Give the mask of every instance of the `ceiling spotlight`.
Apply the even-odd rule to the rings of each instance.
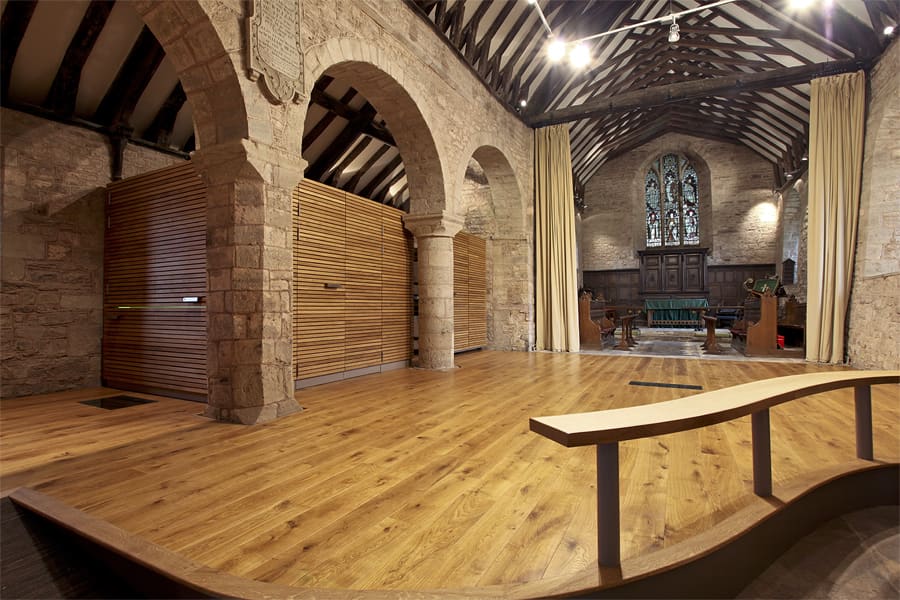
[[[582,68],[588,65],[591,59],[589,48],[583,44],[578,44],[569,52],[569,60],[571,65],[576,68]]]
[[[680,29],[676,21],[675,17],[673,17],[672,21],[667,38],[669,43],[677,43],[680,39]]]
[[[523,108],[527,106],[527,100],[523,98],[523,99],[520,100],[519,105]]]
[[[895,27],[891,25],[888,25],[890,26],[886,26],[883,30],[883,34],[886,36],[889,36],[893,34]]]
[[[558,39],[554,39],[548,46],[548,56],[552,62],[559,62],[566,55],[566,44],[562,41]]]

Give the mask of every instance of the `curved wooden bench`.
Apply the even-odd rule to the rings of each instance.
[[[772,496],[769,408],[793,399],[852,386],[855,390],[856,432],[857,457],[867,460],[873,460],[871,395],[871,385],[900,383],[900,371],[847,371],[794,375],[748,383],[665,402],[626,408],[531,418],[529,429],[567,447],[597,445],[598,533],[599,562],[601,566],[619,566],[620,560],[618,442],[678,432],[716,424],[751,414],[754,491],[759,496]]]

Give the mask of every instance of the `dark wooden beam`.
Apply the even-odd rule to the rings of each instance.
[[[854,59],[842,61],[777,69],[756,73],[738,73],[731,75],[639,90],[596,100],[580,105],[551,111],[529,119],[528,124],[534,128],[577,120],[611,112],[618,112],[637,107],[648,107],[675,103],[694,98],[734,94],[748,90],[767,89],[807,82],[814,78],[834,75],[869,67],[867,62]]]
[[[373,141],[371,137],[363,136],[359,141],[352,149],[331,172],[326,182],[331,185],[337,186],[343,173],[349,166]]]
[[[474,65],[475,54],[477,47],[477,32],[480,22],[490,5],[488,2],[481,2],[478,6],[466,25],[462,37],[462,42],[458,48],[463,54],[470,66]]]
[[[515,2],[505,2],[501,9],[489,26],[481,40],[477,42],[473,57],[469,62],[479,74],[480,78],[482,75],[482,62],[489,60],[489,55],[490,47],[493,37],[497,32],[515,5]]]
[[[377,174],[369,182],[359,193],[361,196],[374,199],[373,195],[398,167],[402,165],[402,157],[398,154]],[[399,177],[405,172],[402,168],[398,176]]]
[[[352,108],[345,102],[337,99],[320,90],[313,89],[311,93],[311,101],[332,113],[348,121],[359,122],[360,111]],[[378,126],[371,121],[360,124],[360,131],[388,145],[396,147],[396,142],[390,133],[383,127]]]
[[[308,166],[305,172],[306,178],[319,181],[350,148],[361,134],[363,127],[372,121],[377,111],[371,104],[366,103],[352,120],[351,119],[337,137],[317,159],[314,163]]]
[[[69,45],[51,86],[50,90],[44,104],[47,108],[68,116],[72,115],[75,109],[77,94],[83,67],[108,19],[115,2],[107,0],[92,0],[88,7],[76,32]]]
[[[405,169],[401,169],[398,173],[393,176],[390,181],[387,182],[382,189],[382,190],[378,197],[378,201],[382,203],[386,203],[388,194],[391,187],[399,181],[406,176]]]
[[[381,145],[366,161],[348,181],[342,188],[351,192],[356,192],[356,188],[364,175],[369,174],[377,161],[381,159],[390,148],[389,146]]]
[[[4,103],[7,101],[11,74],[18,49],[25,34],[37,3],[36,0],[11,1],[7,2],[0,21],[0,52],[2,52],[0,63],[0,98]]]
[[[138,101],[155,73],[165,54],[162,48],[150,30],[145,26],[141,31],[129,54],[119,70],[114,81],[107,91],[94,115],[93,120],[102,125],[114,127],[127,124]]]
[[[149,126],[143,133],[141,137],[150,141],[161,144],[168,144],[171,135],[173,131],[178,114],[187,100],[187,98],[180,81],[178,81]]]
[[[302,152],[306,151],[331,124],[337,117],[336,113],[327,110],[325,115],[313,126],[311,130],[304,133],[301,146]],[[323,76],[315,83],[314,90],[324,91],[333,79],[329,76]],[[340,104],[346,105],[359,93],[353,88],[349,88],[347,92],[338,100]]]

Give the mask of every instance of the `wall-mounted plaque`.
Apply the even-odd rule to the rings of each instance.
[[[303,78],[303,57],[300,45],[300,2],[296,0],[252,0],[250,4],[252,13],[248,18],[249,78],[255,82],[262,75],[264,89],[274,103],[279,104],[290,101],[298,103],[302,100]]]

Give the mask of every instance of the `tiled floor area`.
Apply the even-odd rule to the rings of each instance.
[[[769,598],[790,599],[809,598],[861,600],[866,599],[900,599],[900,509],[896,506],[881,506],[854,512],[832,520],[799,541],[777,560],[741,593],[737,598]]]
[[[747,357],[730,346],[731,335],[727,329],[717,329],[716,337],[721,350],[720,354],[708,354],[701,347],[707,332],[688,329],[658,328],[650,329],[642,328],[635,330],[634,337],[638,345],[629,350],[619,350],[609,347],[600,348],[596,346],[582,347],[581,352],[588,354],[647,357],[662,356],[711,360],[787,362],[803,362],[803,358],[759,357]]]

